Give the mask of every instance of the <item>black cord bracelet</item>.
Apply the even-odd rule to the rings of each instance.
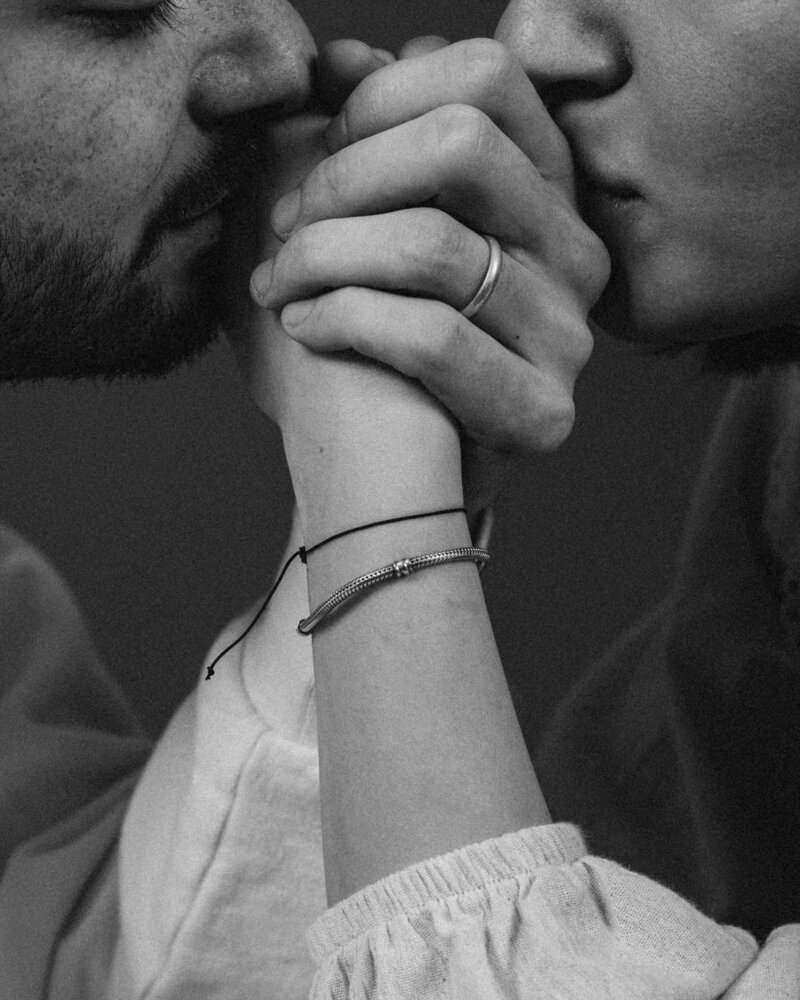
[[[395,517],[378,521],[344,530],[329,537],[307,549],[302,546],[292,554],[286,562],[280,572],[276,581],[253,619],[241,635],[231,643],[219,654],[214,659],[208,668],[205,679],[209,680],[214,675],[216,666],[223,657],[246,637],[263,614],[279,586],[294,559],[299,557],[302,563],[306,565],[308,555],[320,549],[329,543],[351,534],[377,527],[408,521],[456,513],[466,513],[466,507],[458,507]]]

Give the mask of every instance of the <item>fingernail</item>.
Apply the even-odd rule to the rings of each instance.
[[[392,52],[388,50],[379,48],[372,48],[372,54],[376,61],[378,63],[383,66],[389,65],[395,62],[396,58]]]
[[[286,328],[295,328],[303,324],[315,307],[316,300],[307,300],[288,304],[283,310],[281,314],[281,324]]]
[[[253,272],[250,279],[250,295],[259,306],[266,307],[268,303],[269,292],[271,287],[274,264],[272,260],[268,260],[259,265]]]
[[[296,188],[278,200],[271,212],[271,227],[276,236],[285,242],[297,222],[300,210],[300,188]]]

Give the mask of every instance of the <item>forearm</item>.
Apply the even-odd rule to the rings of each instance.
[[[588,244],[577,215],[565,228],[563,192],[543,192],[535,210],[546,209],[560,238],[552,259],[571,265],[548,269],[547,295],[542,296],[540,215],[519,213],[522,202],[495,180],[512,176],[529,193],[531,160],[505,133],[497,135],[502,162],[487,159],[463,173],[463,156],[440,164],[442,132],[414,102],[416,93],[426,107],[451,104],[425,74],[411,86],[399,120],[392,103],[381,139],[373,128],[338,154],[339,169],[326,162],[326,143],[313,145],[317,163],[301,184],[300,211],[293,230],[276,205],[284,241],[260,272],[256,300],[265,308],[241,352],[256,400],[281,426],[306,546],[361,524],[408,513],[460,506],[462,499],[459,434],[497,456],[513,445],[552,449],[571,425],[573,377],[587,358],[583,283],[576,292],[568,247]],[[376,588],[323,625],[312,641],[319,729],[323,833],[328,894],[331,903],[409,863],[549,819],[513,710],[474,564],[440,566]],[[348,580],[401,558],[470,544],[464,517],[449,516],[361,531],[313,553],[308,564],[309,605],[313,608]],[[492,233],[514,246],[533,244],[515,263],[505,254],[499,285],[482,313],[491,335],[459,314],[486,265],[486,241],[479,233]],[[471,204],[478,214],[457,224],[446,218],[453,191],[459,208],[478,177],[487,183]],[[462,240],[465,249],[446,265],[428,250],[431,233]],[[398,121],[406,121],[418,144],[404,142],[403,150],[431,145],[412,170],[396,139]],[[301,300],[313,305],[300,329],[284,307]],[[438,191],[435,211],[406,212],[408,204],[430,205],[432,190]],[[544,114],[542,130],[555,127]]]
[[[475,564],[442,565],[375,588],[318,629],[313,639],[319,736],[323,842],[329,904],[407,865],[523,827],[549,822],[549,816],[510,699]],[[449,442],[433,467],[400,460],[365,480],[379,485],[362,494],[340,480],[345,495],[327,493],[328,503],[309,503],[305,529],[309,543],[354,523],[353,510],[364,522],[404,513],[458,506],[461,501],[457,443]],[[450,515],[370,529],[325,546],[308,559],[309,602],[312,608],[347,580],[401,558],[472,544],[464,515]]]

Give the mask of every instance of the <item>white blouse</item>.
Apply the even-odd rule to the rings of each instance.
[[[589,855],[578,828],[561,824],[523,830],[417,864],[364,889],[331,909],[326,907],[320,828],[316,722],[312,678],[287,673],[274,663],[275,708],[268,721],[250,699],[243,679],[247,658],[264,652],[244,643],[184,702],[152,753],[105,669],[99,664],[66,586],[36,552],[10,532],[0,532],[0,847],[7,861],[0,883],[0,996],[9,1000],[295,1000],[433,1000],[592,1000],[598,998],[769,1000],[800,999],[800,924],[777,929],[761,950],[746,932],[713,923],[673,892],[610,861]],[[238,634],[238,623],[222,636],[211,655]]]

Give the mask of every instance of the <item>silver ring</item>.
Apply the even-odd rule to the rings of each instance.
[[[466,318],[471,318],[480,310],[495,290],[498,281],[502,263],[502,250],[497,240],[491,235],[483,234],[484,238],[489,246],[490,254],[487,270],[478,290],[468,304],[460,312]]]

